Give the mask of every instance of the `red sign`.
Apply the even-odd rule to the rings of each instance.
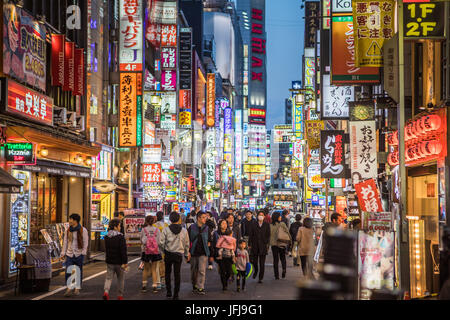
[[[383,212],[380,195],[374,179],[369,179],[362,182],[355,184],[355,189],[357,194],[359,205],[361,210],[365,212]]]
[[[75,46],[74,42],[65,42],[65,46],[64,67],[64,79],[63,90],[66,91],[74,91],[74,64]]]
[[[182,109],[191,109],[191,90],[179,90],[179,108]]]
[[[65,47],[65,35],[56,34],[52,34],[52,49],[51,62],[52,86],[64,86],[64,69]]]
[[[143,164],[143,183],[161,182],[161,164]]]
[[[162,25],[161,28],[161,37],[160,44],[161,46],[176,47],[177,45],[177,25]]]
[[[21,116],[47,125],[53,125],[53,99],[21,85],[11,80],[7,80],[7,86],[8,100],[6,108],[6,112]]]
[[[254,80],[262,82],[263,80],[263,72],[262,70],[263,66],[264,56],[266,52],[266,41],[263,37],[265,32],[263,22],[264,22],[263,15],[263,11],[259,9],[252,8],[252,36],[251,40],[252,44],[252,81]]]
[[[73,94],[76,96],[80,96],[84,95],[85,90],[84,83],[85,85],[84,62],[84,51],[81,47],[80,49],[75,49],[74,64],[75,64],[74,85],[74,89]]]

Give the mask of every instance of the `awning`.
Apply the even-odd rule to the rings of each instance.
[[[0,168],[0,193],[20,193],[20,190],[23,184],[12,176],[6,171],[4,169]]]

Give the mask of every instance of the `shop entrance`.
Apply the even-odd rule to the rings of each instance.
[[[439,210],[438,199],[439,195],[438,178],[436,171],[436,166],[420,167],[408,170],[408,204],[409,238],[410,268],[411,294],[411,298],[416,298],[439,292]]]

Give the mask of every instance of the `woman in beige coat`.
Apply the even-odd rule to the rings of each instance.
[[[303,221],[303,226],[299,228],[296,239],[298,243],[298,257],[300,257],[302,269],[304,276],[310,275],[312,274],[311,265],[312,256],[314,255],[314,238],[312,226],[313,226],[313,222],[311,218],[306,217]]]

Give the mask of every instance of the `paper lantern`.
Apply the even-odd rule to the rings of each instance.
[[[442,144],[439,141],[435,140],[431,140],[428,145],[428,149],[431,155],[436,155],[440,154],[443,148]]]
[[[389,153],[388,158],[388,163],[391,167],[395,167],[396,166],[399,164],[398,153],[399,152],[392,152],[394,153]]]
[[[425,118],[424,123],[425,131],[428,132],[432,131],[439,130],[441,126],[441,119],[438,115],[432,114],[434,115],[427,115]]]

